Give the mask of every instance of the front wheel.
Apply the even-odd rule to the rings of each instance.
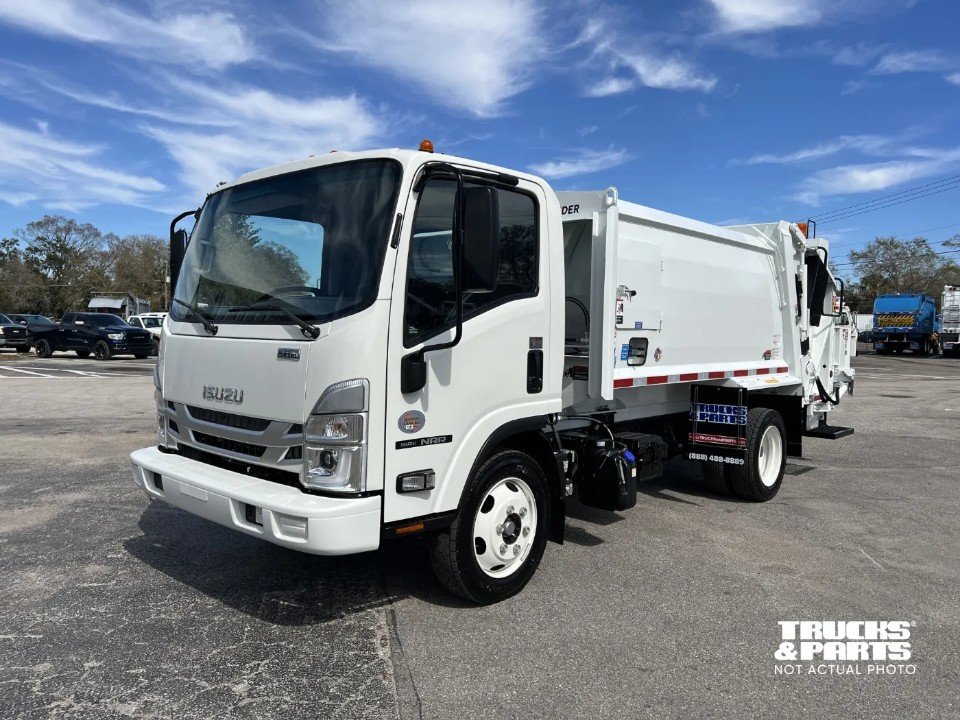
[[[768,501],[776,495],[781,486],[786,462],[786,434],[784,422],[779,413],[771,409],[763,408],[755,408],[748,411],[745,437],[746,441],[746,458],[744,466],[731,466],[729,478],[733,493],[744,499],[759,502]]]
[[[96,343],[94,347],[93,352],[95,359],[99,361],[105,361],[111,359],[111,350],[109,346],[106,342],[101,340]]]
[[[550,520],[550,507],[548,486],[541,468],[528,454],[512,450],[498,453],[485,462],[469,480],[470,487],[464,504],[451,526],[434,536],[430,554],[433,570],[441,584],[452,593],[478,604],[489,604],[509,598],[523,588],[535,572],[544,554]]]
[[[48,341],[43,338],[36,343],[36,353],[38,358],[50,358],[52,355],[52,349]]]

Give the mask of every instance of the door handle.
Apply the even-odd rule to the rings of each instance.
[[[543,349],[533,349],[528,351],[527,362],[527,390],[528,394],[536,394],[542,392],[543,388]]]

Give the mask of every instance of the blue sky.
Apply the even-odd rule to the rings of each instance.
[[[54,211],[119,233],[165,233],[171,214],[196,205],[217,182],[268,164],[338,150],[414,146],[427,136],[443,151],[542,174],[558,189],[618,187],[625,199],[705,220],[723,223],[804,218],[960,173],[960,43],[957,38],[960,5],[950,0],[702,0],[618,3],[525,0],[458,3],[435,0],[265,3],[248,0],[181,1],[0,0],[0,234]],[[878,234],[925,232],[937,244],[960,230],[960,189],[820,226],[834,240],[836,259]]]

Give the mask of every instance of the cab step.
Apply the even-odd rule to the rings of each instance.
[[[806,437],[811,437],[831,440],[835,440],[854,434],[854,428],[839,426],[832,426],[822,422],[818,427],[812,430],[807,430],[802,434]]]

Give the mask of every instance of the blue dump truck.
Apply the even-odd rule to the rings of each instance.
[[[936,312],[935,299],[922,293],[898,294],[882,294],[874,300],[874,322],[871,338],[874,348],[880,354],[900,353],[909,348],[916,354],[938,354],[940,350],[939,337],[941,322]]]

